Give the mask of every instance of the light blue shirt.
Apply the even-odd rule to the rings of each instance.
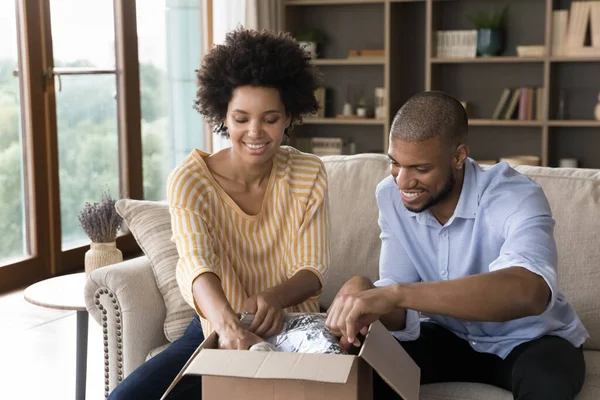
[[[454,214],[443,227],[428,210],[417,214],[408,210],[403,206],[398,187],[391,175],[378,184],[376,192],[381,233],[380,279],[374,284],[379,287],[399,283],[422,282],[449,280],[519,266],[543,277],[553,293],[544,314],[503,322],[473,322],[432,314],[425,315],[430,320],[445,327],[468,342],[476,351],[492,353],[504,358],[519,344],[546,335],[554,335],[564,338],[578,347],[590,336],[582,323],[557,286],[557,252],[553,233],[555,224],[547,199],[540,186],[502,162],[484,171],[473,159],[466,159],[463,188]],[[417,312],[408,310],[405,330],[392,332],[399,340],[415,340],[419,335],[420,318]]]

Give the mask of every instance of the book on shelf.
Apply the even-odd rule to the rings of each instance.
[[[476,58],[477,30],[451,30],[449,31],[437,31],[435,36],[436,40],[436,57],[443,58]]]
[[[537,119],[541,121],[543,114],[543,88],[525,87],[512,89],[508,88],[503,89],[502,93],[496,106],[492,119],[501,119],[502,115],[505,120],[517,119],[524,121],[528,121]]]
[[[499,119],[501,113],[505,106],[505,105],[509,98],[511,93],[511,89],[505,88],[503,91],[499,101],[497,104],[496,108],[492,117],[492,119]]]
[[[567,30],[569,14],[569,10],[553,10],[552,35],[552,54],[556,56],[564,55],[565,43],[565,39],[567,34]]]
[[[337,155],[342,155],[343,151],[342,151],[344,143],[342,138],[327,138],[314,137],[310,138],[296,138],[296,149],[303,152],[314,154],[318,156]]]
[[[512,96],[509,102],[504,115],[504,119],[507,120],[513,119],[512,118],[515,113],[520,96],[520,89],[516,89],[512,90]]]
[[[536,111],[535,115],[537,120],[543,120],[544,114],[544,101],[543,103],[544,95],[544,90],[546,90],[542,87],[538,87],[537,89],[536,87]]]
[[[385,56],[385,50],[381,49],[368,49],[356,50],[352,49],[354,50],[349,50],[348,54],[348,58],[375,58],[379,59]]]
[[[562,53],[563,55],[572,56],[600,56],[600,1],[572,1],[570,11],[568,11],[568,21],[566,31],[566,36]],[[589,27],[592,46],[586,46],[586,34]],[[560,26],[553,26],[553,28],[561,29]],[[553,33],[553,40],[555,35]]]
[[[591,15],[590,19],[591,29],[591,40],[593,48],[600,48],[600,1],[594,1],[591,5]]]
[[[569,17],[567,33],[567,49],[569,50],[573,48],[579,48],[584,46],[586,30],[587,28],[587,21],[589,17],[589,10],[590,12],[589,2],[573,1],[571,4],[571,8]]]

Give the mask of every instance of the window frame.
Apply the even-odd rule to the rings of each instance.
[[[22,120],[25,214],[28,255],[0,262],[0,293],[16,289],[49,277],[83,270],[84,253],[89,249],[89,245],[62,250],[58,156],[58,137],[56,118],[55,83],[53,68],[50,11],[50,0],[15,0],[17,11],[19,62],[19,82],[21,93],[21,112]],[[137,42],[136,2],[127,0],[114,0],[115,56],[116,69],[119,158],[119,181],[121,196],[133,199],[143,199],[141,112]],[[125,259],[139,255],[141,250],[129,231],[125,227],[117,239],[117,246],[123,253]]]

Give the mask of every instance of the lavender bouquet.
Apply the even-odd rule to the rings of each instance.
[[[78,218],[84,231],[93,243],[110,243],[115,241],[122,222],[122,217],[116,211],[115,206],[116,200],[111,197],[109,193],[103,193],[102,200],[100,203],[92,203],[86,202],[84,207],[79,213]]]

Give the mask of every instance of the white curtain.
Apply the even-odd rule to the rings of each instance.
[[[281,0],[246,0],[246,27],[253,29],[266,29],[275,31],[279,31],[283,29],[283,5]]]
[[[219,44],[223,43],[228,32],[241,26],[250,29],[259,29],[280,30],[283,28],[282,19],[283,6],[281,0],[232,0],[222,1],[213,1],[213,40],[215,44]],[[213,133],[213,144],[212,153],[216,152],[231,145],[230,140],[224,138],[217,134]]]

